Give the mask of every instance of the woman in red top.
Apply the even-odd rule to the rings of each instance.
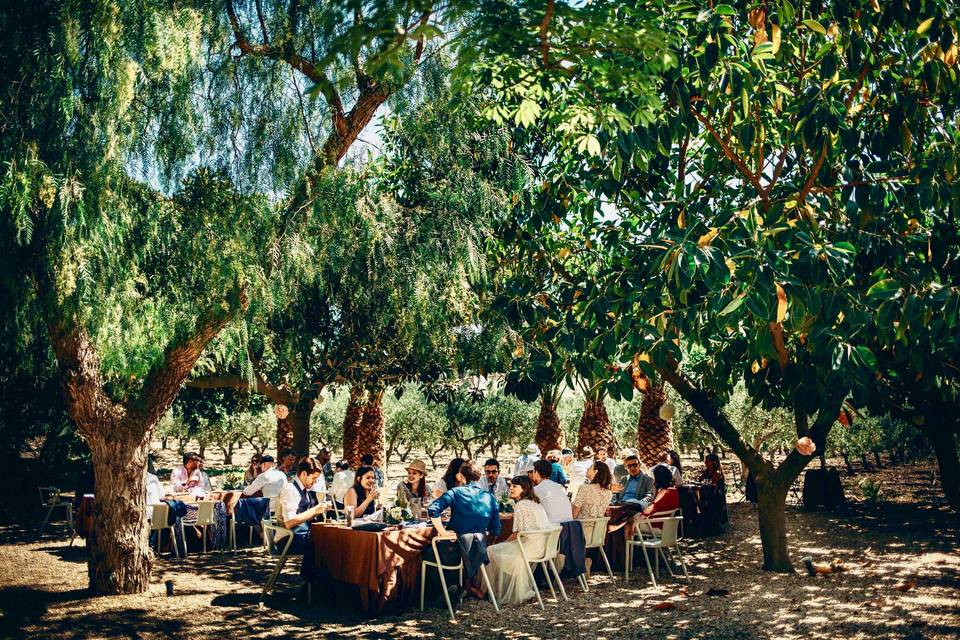
[[[673,477],[671,472],[666,466],[657,466],[653,469],[655,493],[654,501],[637,517],[641,519],[661,517],[680,508],[678,491],[673,485]],[[662,528],[662,523],[654,523],[647,525],[658,529]],[[629,539],[632,535],[632,529],[626,533]]]

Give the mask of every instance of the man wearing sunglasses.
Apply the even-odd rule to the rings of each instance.
[[[484,474],[485,478],[482,484],[484,489],[492,494],[499,499],[500,498],[506,496],[509,490],[505,479],[500,476],[500,464],[498,460],[494,458],[489,458],[484,465]]]
[[[653,478],[643,472],[639,458],[635,455],[629,455],[625,460],[625,466],[628,474],[623,483],[623,488],[617,496],[620,504],[633,504],[639,506],[642,511],[652,503],[655,491]]]

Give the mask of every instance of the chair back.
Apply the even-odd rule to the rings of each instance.
[[[438,538],[434,536],[431,540],[431,544],[434,554],[435,562],[426,561],[429,563],[435,564],[442,569],[447,569],[452,570],[461,568],[463,564],[462,558],[457,564],[449,565],[442,564],[441,556],[438,547]],[[457,544],[457,540],[452,540],[453,543]]]
[[[215,501],[209,500],[197,502],[198,508],[196,526],[215,525]]]
[[[680,508],[670,511],[660,512],[650,517],[634,516],[634,539],[639,539],[645,534],[657,537],[661,535],[659,525],[667,518],[679,516],[682,521],[682,510]],[[658,523],[656,530],[651,523]]]
[[[292,531],[278,524],[272,519],[269,520],[265,519],[261,522],[261,525],[267,545],[268,552],[274,556],[278,553],[275,547],[280,543],[277,541],[289,536],[293,536]]]
[[[168,525],[169,506],[164,503],[150,505],[152,509],[150,517],[150,530],[156,530],[166,529],[171,525]]]
[[[547,561],[556,557],[559,552],[559,540],[562,529],[561,525],[555,525],[548,528],[518,532],[517,540],[520,545],[521,551],[527,563],[535,563]],[[542,543],[542,549],[537,543]]]
[[[606,540],[607,528],[610,518],[608,517],[602,517],[598,518],[580,519],[583,529],[586,549],[596,548],[602,546]]]
[[[679,516],[670,516],[668,517],[658,517],[647,520],[647,524],[658,523],[661,525],[659,532],[660,545],[667,547],[675,546],[677,542],[679,526],[683,519]]]
[[[46,507],[52,506],[60,503],[60,491],[58,488],[51,486],[37,488],[40,496],[41,506]]]

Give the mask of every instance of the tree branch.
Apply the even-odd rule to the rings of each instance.
[[[818,174],[822,167],[828,151],[828,142],[825,137],[821,147],[821,151],[800,192],[797,198],[798,205],[804,203],[813,186]]]
[[[691,107],[690,109],[693,116],[700,121],[721,148],[724,154],[737,168],[741,173],[755,189],[760,197],[765,203],[769,202],[766,191],[760,182],[758,176],[753,173],[746,164],[732,149],[723,139],[705,116],[700,113],[695,109]]]
[[[555,0],[548,0],[545,15],[539,27],[540,44],[543,66],[549,66],[549,49],[548,32],[549,26],[554,14],[555,4]]]

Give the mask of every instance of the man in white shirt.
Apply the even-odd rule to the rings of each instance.
[[[276,520],[292,532],[294,538],[289,549],[290,554],[303,554],[303,563],[301,567],[301,576],[308,577],[307,569],[312,572],[313,560],[313,546],[310,542],[310,525],[313,520],[324,513],[327,504],[319,501],[313,489],[322,475],[322,467],[313,457],[306,457],[297,464],[295,477],[282,488],[278,498],[279,506]],[[278,538],[282,538],[287,534],[278,531]]]
[[[161,504],[164,493],[163,488],[157,476],[154,473],[146,472],[146,513],[148,518],[152,516],[153,505]]]
[[[533,470],[533,466],[536,461],[540,459],[540,449],[535,443],[531,443],[526,449],[525,453],[517,459],[513,476],[525,475]]]
[[[275,498],[279,496],[287,481],[286,475],[281,471],[275,467],[274,458],[268,454],[261,457],[261,473],[243,490],[242,495],[246,497],[258,497]]]
[[[203,473],[200,467],[202,458],[196,452],[189,452],[184,454],[183,459],[183,464],[174,468],[171,473],[170,486],[170,494],[188,493],[201,494],[205,493],[204,484]]]
[[[349,469],[349,463],[345,460],[340,460],[336,465],[336,472],[333,477],[333,480],[330,486],[330,494],[340,507],[342,506],[345,494],[353,485],[355,476],[354,472]]]
[[[535,485],[534,491],[546,513],[551,524],[558,524],[563,521],[573,519],[572,506],[563,486],[549,479],[553,470],[552,463],[546,460],[538,460],[534,465],[531,477]]]
[[[506,480],[500,476],[500,464],[498,460],[494,458],[490,458],[485,462],[484,469],[484,478],[481,482],[481,488],[492,493],[498,499],[506,496],[509,491]]]

